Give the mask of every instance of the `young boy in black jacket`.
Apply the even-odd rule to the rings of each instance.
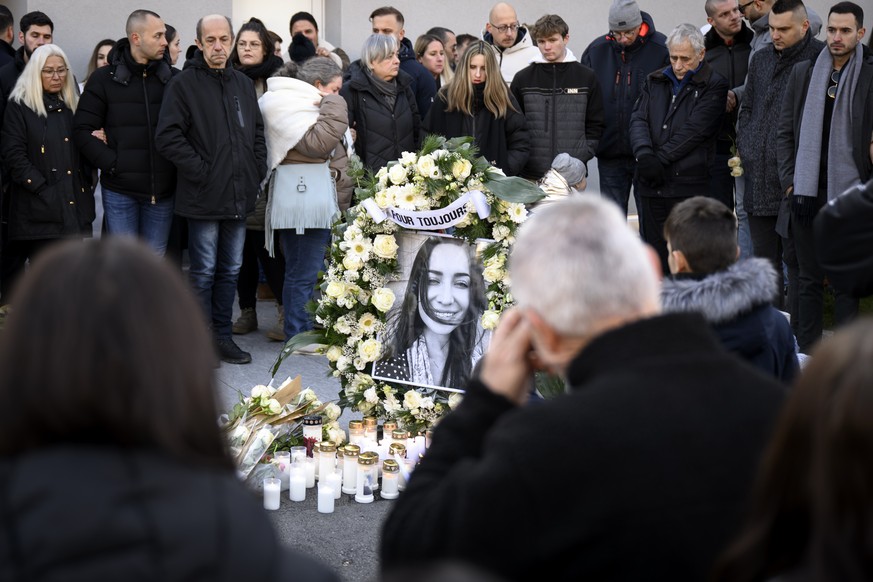
[[[668,252],[668,263],[672,276],[664,280],[662,287],[662,299],[664,312],[698,312],[703,314],[726,348],[771,375],[789,384],[799,370],[795,339],[786,316],[771,304],[779,291],[777,275],[769,261],[757,257],[738,262],[737,223],[734,214],[722,203],[711,198],[697,196],[680,203],[669,214],[664,229]]]

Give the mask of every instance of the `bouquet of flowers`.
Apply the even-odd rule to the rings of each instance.
[[[301,379],[298,375],[293,381],[290,377],[277,389],[270,386],[260,385],[253,387],[250,396],[240,395],[240,400],[227,415],[223,415],[220,421],[227,437],[231,453],[237,464],[240,475],[246,479],[260,462],[270,460],[271,454],[278,450],[289,450],[291,446],[303,445],[302,428],[302,417],[313,414],[319,414],[323,417],[322,440],[332,440],[339,445],[347,439],[337,421],[342,411],[336,403],[321,403],[311,389],[301,390]]]
[[[301,334],[289,340],[273,368],[274,375],[285,357],[298,347],[310,343],[324,343],[333,374],[341,381],[340,405],[368,415],[397,420],[402,428],[415,432],[430,426],[460,402],[461,396],[440,391],[424,393],[407,384],[376,381],[371,375],[372,365],[383,356],[384,348],[378,335],[386,329],[386,317],[397,299],[387,283],[399,279],[396,234],[401,227],[391,220],[377,220],[374,215],[391,208],[413,211],[442,210],[465,197],[468,202],[457,210],[464,217],[455,224],[453,236],[472,242],[485,240],[490,241],[482,253],[488,307],[481,317],[480,326],[486,330],[494,329],[502,311],[514,302],[509,290],[506,262],[518,226],[526,220],[528,213],[525,203],[535,202],[545,195],[536,185],[519,178],[509,178],[479,155],[470,138],[447,139],[431,134],[418,153],[406,152],[373,175],[362,171],[357,172],[356,205],[349,209],[346,220],[335,225],[327,270],[320,277],[321,298],[314,308],[316,319],[323,329]],[[488,207],[483,210],[469,195],[474,191],[481,192]]]

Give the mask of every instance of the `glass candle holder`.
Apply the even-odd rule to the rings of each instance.
[[[303,439],[313,439],[317,442],[322,442],[322,431],[323,421],[321,415],[308,415],[303,418]]]
[[[363,418],[364,436],[365,439],[371,439],[377,442],[378,438],[378,423],[377,418],[372,416],[368,416]]]
[[[278,472],[278,477],[281,482],[281,488],[284,489],[288,487],[289,482],[291,459],[291,453],[288,451],[277,451],[274,456],[274,463]]]
[[[353,420],[349,422],[349,444],[359,445],[364,437],[364,428],[363,421],[359,420]]]
[[[396,429],[391,432],[390,437],[391,443],[400,443],[405,444],[408,437],[407,431],[400,429]]]
[[[374,499],[373,490],[373,484],[375,480],[374,470],[379,457],[373,453],[362,453],[358,458],[355,501],[359,503],[372,503]]]
[[[382,484],[380,496],[384,499],[396,499],[399,494],[398,484],[399,478],[399,465],[394,459],[386,459],[382,465]]]
[[[265,478],[263,481],[263,494],[264,492],[263,503],[264,509],[273,511],[280,509],[280,500],[281,484],[280,479],[274,478]]]
[[[318,476],[319,474],[319,480],[326,479],[328,475],[334,471],[336,463],[336,444],[331,441],[323,441],[320,446]]]
[[[307,455],[307,448],[304,446],[295,446],[290,448],[291,462],[294,463],[303,463]]]
[[[358,459],[360,452],[360,447],[353,444],[344,446],[344,459],[342,485],[342,492],[348,494],[356,494],[356,483]]]
[[[329,486],[325,481],[321,483],[319,483],[317,501],[317,508],[319,513],[333,513],[335,500],[333,488]]]
[[[289,480],[289,497],[291,501],[300,502],[305,501],[306,493],[306,482],[305,469],[303,465],[292,464]]]
[[[389,446],[389,459],[395,459],[399,456],[401,459],[405,459],[407,455],[407,450],[405,445],[401,443],[394,443]]]

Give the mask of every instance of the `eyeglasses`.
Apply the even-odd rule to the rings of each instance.
[[[505,34],[509,31],[515,34],[520,27],[520,25],[517,21],[516,23],[507,25],[503,25],[499,26],[492,23],[489,24],[501,34]]]
[[[827,96],[832,99],[835,99],[842,70],[833,70],[830,77],[831,81],[835,85],[830,85],[827,90]]]
[[[752,0],[744,4],[740,4],[739,3],[738,8],[741,14],[744,14],[745,10],[749,5],[753,4],[755,0]]]
[[[639,32],[639,28],[634,28],[634,29],[622,31],[610,31],[610,33],[615,39],[624,38],[631,39],[635,37]]]
[[[236,46],[240,49],[250,48],[254,50],[260,49],[263,46],[261,42],[253,41],[255,42],[248,42],[242,41],[238,42]]]
[[[52,78],[56,75],[59,77],[65,77],[69,69],[65,67],[61,67],[56,69],[42,69],[41,72],[42,75],[48,78]]]

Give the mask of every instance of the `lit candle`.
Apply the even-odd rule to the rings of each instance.
[[[263,486],[264,494],[263,501],[264,509],[269,510],[278,510],[280,506],[280,499],[281,483],[279,479],[271,478],[265,478],[263,481]]]
[[[307,455],[305,446],[295,446],[290,448],[291,462],[294,463],[303,463]]]
[[[277,451],[274,457],[274,462],[278,472],[279,478],[281,482],[281,489],[287,489],[289,485],[289,480],[291,460],[291,453],[287,451]]]
[[[300,502],[304,501],[306,496],[306,481],[305,470],[302,466],[292,465],[289,481],[289,497],[291,501]]]
[[[342,491],[341,492],[342,482],[342,475],[340,471],[335,470],[328,475],[327,479],[322,481],[324,483],[333,490],[335,499],[340,499]]]
[[[408,436],[408,433],[404,430],[400,429],[396,429],[391,432],[391,443],[397,443],[406,444]]]
[[[426,440],[424,436],[417,436],[414,440],[416,447],[416,458],[418,458],[424,454],[426,450]]]
[[[425,449],[429,449],[432,443],[433,430],[432,428],[428,428],[425,432]]]
[[[342,492],[348,494],[356,494],[356,484],[358,457],[360,453],[360,447],[353,444],[344,446],[344,462],[343,469]]]
[[[377,418],[372,416],[368,416],[363,418],[364,438],[367,439],[371,439],[375,441],[377,440],[378,428],[378,423]]]
[[[382,438],[386,440],[390,440],[393,431],[398,428],[397,422],[389,420],[385,422],[382,426]]]
[[[344,461],[344,450],[342,446],[338,446],[336,453],[336,468],[341,472],[343,467]]]
[[[349,422],[349,444],[358,445],[363,441],[364,432],[364,428],[363,421],[359,420],[353,420]]]
[[[334,513],[334,503],[335,499],[334,494],[334,489],[323,482],[319,484],[318,491],[317,505],[319,513]]]
[[[305,484],[306,488],[313,488],[315,485],[315,478],[317,465],[317,461],[315,458],[307,457],[304,462]]]
[[[331,441],[323,441],[320,447],[318,476],[319,474],[319,480],[325,479],[334,471],[336,463],[336,444]]]
[[[359,503],[372,503],[374,499],[373,490],[374,478],[372,469],[375,468],[378,458],[375,453],[364,452],[359,455],[357,469],[355,501]]]
[[[399,495],[398,490],[399,466],[397,462],[391,459],[388,459],[383,462],[383,473],[381,493],[380,494],[383,499],[396,499]]]

